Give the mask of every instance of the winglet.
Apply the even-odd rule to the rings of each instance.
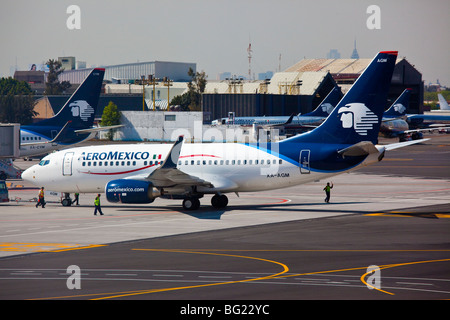
[[[179,136],[177,140],[172,147],[169,153],[163,163],[160,169],[166,169],[177,168],[177,163],[180,155],[183,139],[184,141],[184,136]]]

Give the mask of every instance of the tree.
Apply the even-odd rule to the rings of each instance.
[[[108,105],[104,108],[100,125],[103,126],[108,126],[119,125],[120,123],[121,112],[118,109],[117,105],[110,101]],[[107,134],[107,139],[111,141],[113,140],[115,129],[110,129]]]
[[[204,71],[200,72],[194,72],[192,68],[189,68],[188,73],[192,80],[188,84],[188,93],[190,98],[190,102],[189,107],[191,111],[201,111],[201,96],[205,89],[207,81],[206,79],[207,77]]]
[[[0,122],[7,122],[25,124],[31,123],[33,117],[37,114],[34,110],[34,104],[33,94],[29,84],[24,81],[19,81],[9,77],[9,78],[0,78]]]
[[[207,81],[206,79],[207,77],[204,71],[200,72],[194,72],[192,68],[189,68],[188,73],[192,80],[188,84],[188,92],[174,97],[171,102],[171,106],[179,105],[182,112],[183,111],[201,111],[201,96],[205,89]]]
[[[67,89],[71,87],[70,81],[64,81],[60,82],[58,78],[60,74],[65,70],[61,69],[62,63],[56,60],[50,59],[46,63],[49,67],[49,72],[47,76],[46,88],[44,92],[45,95],[59,95],[63,93]]]

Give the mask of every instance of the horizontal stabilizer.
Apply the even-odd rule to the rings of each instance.
[[[386,151],[392,150],[403,147],[423,142],[430,140],[428,137],[427,139],[423,139],[408,141],[404,142],[396,143],[385,145],[384,146]]]
[[[363,156],[379,152],[372,142],[368,141],[363,141],[358,143],[344,149],[338,151],[338,153],[342,155],[343,157],[350,156]]]
[[[91,133],[100,131],[104,131],[112,129],[121,128],[119,127],[124,127],[124,125],[112,125],[114,126],[96,127],[85,129],[74,130],[74,132],[79,134],[80,133]]]

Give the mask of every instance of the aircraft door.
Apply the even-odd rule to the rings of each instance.
[[[65,153],[62,166],[63,166],[62,171],[63,176],[71,176],[72,174],[72,164],[74,152],[69,152]]]
[[[310,150],[301,150],[300,155],[299,161],[300,165],[300,173],[303,174],[309,174],[310,172]]]

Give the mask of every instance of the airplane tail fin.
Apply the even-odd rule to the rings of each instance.
[[[390,107],[389,109],[384,112],[384,116],[387,117],[399,117],[405,115],[406,111],[409,107],[409,100],[411,89],[407,87],[402,93],[394,102]]]
[[[383,51],[378,53],[364,71],[322,124],[313,130],[284,140],[279,143],[287,143],[291,142],[300,143],[306,142],[313,143],[348,144],[354,144],[364,141],[370,141],[375,144],[377,143],[378,135],[385,106],[398,51]]]
[[[450,110],[450,107],[445,98],[440,94],[438,94],[438,97],[440,106],[440,110]]]
[[[334,87],[328,94],[325,98],[319,105],[316,109],[309,113],[302,115],[303,116],[327,117],[338,103],[342,96],[341,89],[338,87]]]
[[[104,75],[106,69],[100,68],[94,68],[68,100],[57,114],[51,118],[43,120],[34,125],[47,126],[51,126],[53,125],[60,126],[68,121],[71,121],[70,126],[71,128],[80,129],[92,127],[97,107]]]

